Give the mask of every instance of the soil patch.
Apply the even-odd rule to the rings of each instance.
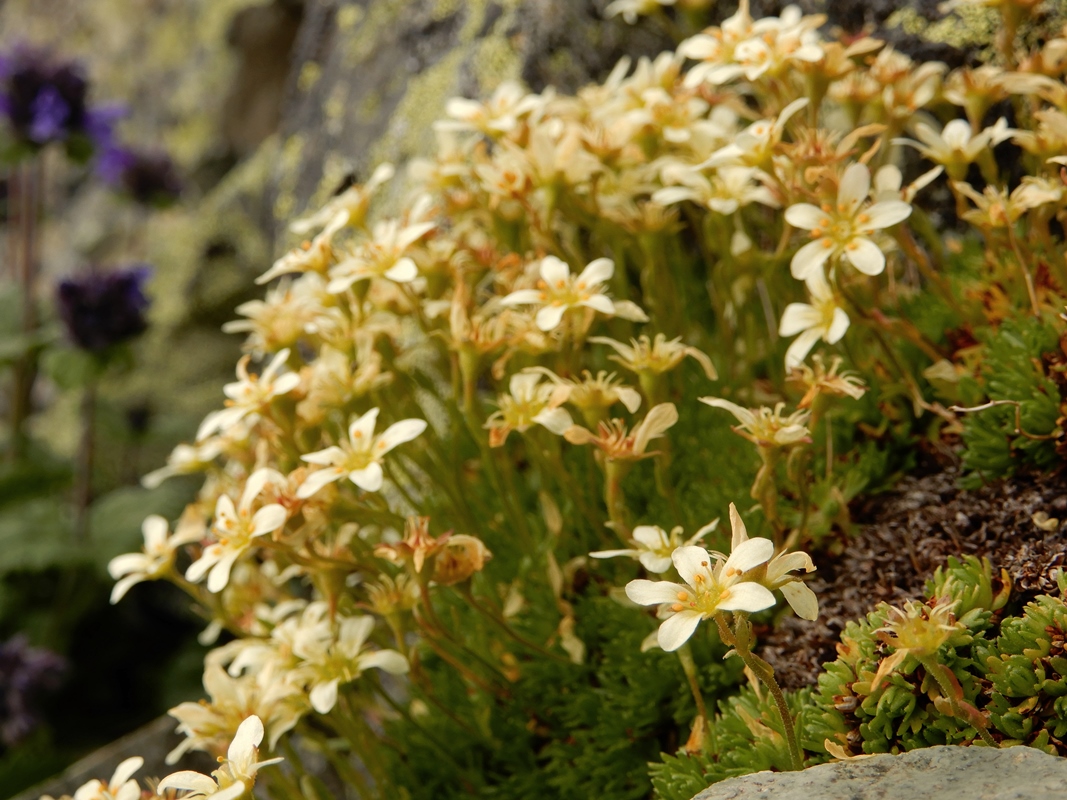
[[[949,557],[971,554],[989,558],[996,572],[1005,568],[1013,581],[1012,605],[1055,589],[1052,572],[1067,561],[1067,473],[1019,476],[987,485],[973,492],[957,489],[958,472],[949,470],[932,475],[905,478],[893,492],[867,498],[853,510],[853,518],[862,526],[859,535],[849,541],[840,555],[822,554],[814,557],[818,568],[810,584],[820,601],[820,617],[812,622],[789,616],[761,634],[761,656],[773,665],[782,687],[795,688],[815,685],[823,663],[836,658],[835,646],[847,622],[862,618],[882,600],[899,606],[906,600],[924,598],[924,584]],[[1033,518],[1043,512],[1049,519],[1039,526]]]

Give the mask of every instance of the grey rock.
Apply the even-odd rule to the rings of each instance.
[[[879,755],[857,760],[820,765],[795,773],[761,772],[721,782],[698,794],[693,800],[902,800],[1063,800],[1067,797],[1067,759],[1051,756],[1039,750],[1022,746],[999,750],[977,747],[936,746],[899,755]]]
[[[37,800],[45,794],[57,798],[66,795],[71,795],[82,785],[93,779],[108,782],[118,764],[129,757],[138,756],[144,758],[144,765],[135,776],[143,787],[145,777],[161,778],[180,770],[191,770],[208,773],[217,766],[207,754],[199,752],[188,753],[177,763],[171,766],[165,763],[166,754],[186,738],[174,732],[178,723],[172,717],[164,716],[83,758],[60,774],[15,796],[12,800]]]

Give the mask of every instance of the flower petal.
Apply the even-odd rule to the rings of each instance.
[[[818,616],[818,600],[813,591],[804,583],[800,581],[793,581],[780,587],[784,597],[799,617],[808,620],[815,620]]]
[[[190,790],[194,792],[210,796],[217,792],[218,786],[215,781],[204,775],[194,771],[185,770],[174,773],[162,779],[157,787],[157,792],[161,795],[167,789]]]
[[[412,418],[400,421],[390,426],[379,436],[375,444],[375,455],[382,455],[390,451],[400,444],[413,440],[426,430],[428,423],[424,420]]]
[[[668,547],[667,533],[657,526],[647,525],[642,525],[634,528],[632,538],[637,542],[652,550]]]
[[[859,163],[854,163],[847,168],[842,176],[839,187],[837,202],[839,207],[843,206],[842,212],[848,216],[854,216],[861,203],[867,199],[870,189],[870,172],[866,165]]]
[[[687,545],[675,549],[672,554],[672,560],[680,576],[691,586],[696,586],[696,575],[706,576],[714,558],[706,549],[693,545]]]
[[[788,337],[817,326],[821,320],[818,312],[812,305],[805,303],[790,303],[783,312],[779,327],[779,336]]]
[[[801,365],[808,354],[821,337],[823,332],[818,328],[813,327],[802,332],[789,346],[785,355],[785,369],[791,370]]]
[[[774,553],[774,545],[772,541],[761,537],[744,540],[740,545],[733,549],[724,567],[723,573],[729,573],[731,568],[743,573],[770,560]]]
[[[567,264],[555,256],[545,256],[540,263],[539,271],[540,277],[550,286],[555,286],[561,281],[567,282],[570,277],[570,270]]]
[[[363,469],[351,471],[348,475],[349,480],[363,490],[370,492],[376,492],[381,489],[383,482],[383,471],[381,465],[377,462],[373,462]]]
[[[516,290],[500,300],[501,304],[506,306],[528,304],[538,304],[543,302],[543,296],[541,292],[535,289]]]
[[[731,502],[729,508],[729,514],[731,522],[731,552],[736,551],[742,544],[748,540],[747,529],[743,520],[740,516],[736,508],[735,504]]]
[[[883,253],[872,241],[863,237],[854,237],[845,249],[845,254],[850,263],[858,270],[866,275],[873,276],[880,274],[884,271],[886,261]]]
[[[227,751],[227,760],[235,762],[251,762],[257,748],[262,741],[264,734],[264,727],[260,718],[254,714],[241,722]]]
[[[612,277],[614,273],[614,262],[608,258],[598,258],[588,264],[584,270],[580,273],[577,279],[577,284],[579,288],[583,288],[583,283],[585,288],[604,283]]]
[[[322,450],[301,456],[301,460],[312,464],[329,466],[339,464],[343,462],[345,458],[345,453],[340,447],[332,446]]]
[[[689,588],[675,583],[664,581],[653,581],[641,579],[629,582],[624,589],[628,598],[635,603],[647,606],[678,602],[680,593],[689,596],[691,592]]]
[[[251,537],[257,537],[281,528],[285,523],[288,516],[286,509],[281,504],[271,504],[261,508],[253,515]]]
[[[794,227],[806,230],[811,230],[822,227],[822,221],[827,218],[826,212],[814,205],[806,203],[801,203],[787,207],[785,214],[785,220]]]
[[[373,408],[350,423],[349,428],[349,436],[352,443],[357,449],[362,450],[369,449],[371,446],[373,434],[379,412],[379,408]]]
[[[808,243],[799,249],[792,258],[790,267],[792,276],[799,280],[803,280],[813,273],[820,269],[835,251],[833,241],[827,238],[821,238]]]
[[[694,610],[684,610],[674,614],[660,625],[658,633],[658,643],[663,650],[669,652],[675,651],[688,641],[700,623],[702,615]]]
[[[712,407],[725,409],[734,415],[738,422],[746,426],[756,423],[756,416],[748,409],[742,407],[730,401],[721,398],[705,397],[698,400]]]
[[[328,468],[309,473],[298,489],[296,495],[298,499],[307,499],[311,497],[323,488],[327,484],[338,480],[346,474],[338,468]]]
[[[314,686],[309,693],[309,699],[312,706],[315,711],[321,714],[326,714],[330,712],[336,703],[338,691],[338,678],[325,683],[321,683]]]
[[[717,607],[721,610],[755,612],[772,607],[776,602],[773,593],[762,585],[752,582],[742,582],[727,588],[721,596]]]
[[[912,212],[912,206],[904,201],[894,200],[887,200],[872,205],[865,213],[867,220],[859,226],[861,230],[870,231],[887,228],[900,222],[909,217]]]
[[[225,551],[219,560],[212,568],[208,575],[207,586],[208,590],[212,593],[217,593],[223,590],[227,585],[233,565],[241,554],[241,550],[234,549]]]
[[[828,344],[836,344],[845,334],[850,324],[850,321],[846,312],[839,307],[834,310],[833,318],[829,330],[825,332],[824,339]]]
[[[579,305],[590,308],[605,314],[614,315],[616,310],[615,305],[610,298],[603,294],[594,294],[587,298],[580,301]]]
[[[124,760],[117,766],[109,783],[110,787],[115,788],[119,787],[126,783],[144,764],[144,759],[138,756],[134,756]]]
[[[360,670],[372,668],[381,669],[391,674],[406,674],[410,669],[408,661],[397,651],[386,649],[370,653],[360,657],[358,664]]]
[[[566,309],[566,306],[560,305],[550,305],[542,308],[537,312],[535,319],[536,324],[539,329],[546,332],[553,330],[558,326]]]
[[[418,270],[414,261],[409,257],[405,257],[400,259],[388,270],[384,274],[383,276],[396,283],[409,283],[415,280],[418,276]]]

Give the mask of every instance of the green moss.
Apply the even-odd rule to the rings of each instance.
[[[956,8],[954,12],[935,22],[931,22],[923,17],[913,8],[904,8],[897,11],[887,19],[886,26],[890,28],[899,28],[909,35],[917,36],[931,42],[947,44],[961,49],[992,45],[999,23],[999,14],[994,8],[968,5]]]

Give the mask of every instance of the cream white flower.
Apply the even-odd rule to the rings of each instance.
[[[545,101],[542,97],[528,93],[515,81],[503,81],[485,103],[463,98],[451,98],[446,103],[445,112],[451,119],[434,122],[435,131],[476,131],[494,138],[512,131],[517,127],[521,118],[541,108]]]
[[[182,546],[199,540],[205,533],[205,523],[194,515],[185,514],[179,522],[172,536],[167,520],[157,515],[151,515],[145,519],[142,525],[144,548],[142,553],[129,553],[117,556],[110,561],[108,567],[109,574],[117,581],[111,593],[110,602],[114,605],[137,583],[162,577],[172,567],[177,549]]]
[[[621,15],[626,23],[633,25],[637,22],[639,16],[648,16],[661,10],[665,6],[673,6],[677,0],[615,0],[604,9],[604,16],[608,18]]]
[[[760,567],[753,571],[751,577],[771,591],[780,590],[797,615],[804,619],[813,620],[818,617],[818,600],[813,591],[797,577],[788,573],[801,570],[808,574],[816,569],[810,557],[806,553],[798,552],[778,554],[769,561],[765,568]],[[729,508],[732,535],[731,550],[736,551],[739,546],[748,540],[747,529],[744,522],[737,511],[735,504],[731,503]]]
[[[541,376],[535,372],[513,374],[509,381],[509,393],[500,395],[497,401],[499,409],[490,416],[485,425],[490,432],[489,439],[490,446],[496,447],[503,444],[512,430],[522,433],[535,424],[541,425],[559,436],[574,424],[570,414],[559,406],[567,400],[571,390],[569,386],[551,382],[541,383]]]
[[[598,422],[596,433],[578,425],[573,425],[564,432],[564,437],[568,442],[578,445],[592,444],[604,453],[605,457],[611,461],[629,461],[640,460],[658,455],[657,451],[648,451],[648,446],[653,440],[663,437],[666,433],[678,420],[677,409],[673,403],[661,403],[651,408],[642,421],[629,430],[623,420],[617,419]]]
[[[715,86],[729,82],[743,75],[746,67],[736,62],[735,53],[737,45],[752,35],[753,20],[750,13],[748,0],[741,0],[737,12],[722,22],[721,27],[713,27],[682,42],[677,49],[679,55],[701,62],[694,66],[685,77],[684,86],[697,87],[705,83]]]
[[[708,405],[726,410],[733,414],[740,424],[733,430],[758,445],[786,447],[809,440],[810,433],[806,425],[810,413],[805,410],[799,410],[787,417],[781,417],[785,403],[778,403],[774,408],[762,407],[755,409],[747,409],[727,400],[720,398],[705,397],[698,400]]]
[[[880,248],[868,237],[876,231],[890,227],[907,218],[911,213],[911,206],[901,200],[886,200],[864,207],[870,191],[870,172],[866,165],[856,163],[846,169],[841,179],[835,206],[826,205],[821,208],[805,203],[793,205],[786,209],[785,218],[790,225],[810,231],[813,240],[799,249],[791,261],[791,272],[795,278],[803,280],[819,269],[831,258],[843,257],[862,273],[873,276],[881,273],[885,267],[885,257]]]
[[[310,685],[309,699],[313,708],[320,714],[328,714],[336,703],[339,685],[356,680],[364,670],[375,668],[394,674],[405,674],[409,668],[408,662],[399,652],[389,649],[370,651],[364,648],[375,623],[372,616],[342,617],[335,630],[329,623],[305,630],[294,642],[294,654],[304,662],[296,669],[302,680],[307,680]]]
[[[291,224],[289,229],[294,233],[302,235],[325,225],[338,224],[358,227],[364,224],[371,198],[379,188],[393,178],[395,170],[392,164],[384,163],[375,168],[370,179],[364,185],[352,185],[333,197],[318,211]]]
[[[671,558],[674,551],[680,547],[695,545],[709,533],[717,528],[718,518],[698,530],[692,537],[682,540],[683,530],[680,526],[673,528],[669,534],[658,526],[643,525],[635,527],[632,535],[634,547],[630,549],[621,549],[591,552],[590,556],[596,558],[627,557],[637,560],[650,572],[659,573],[667,572],[672,564]]]
[[[406,419],[393,424],[376,437],[374,431],[380,409],[374,407],[351,423],[348,430],[348,441],[343,441],[341,446],[334,446],[302,456],[303,461],[324,467],[309,474],[297,491],[297,497],[303,499],[311,497],[327,484],[346,477],[354,484],[365,491],[376,492],[381,488],[384,476],[381,463],[385,455],[397,446],[412,440],[421,434],[427,427],[427,422],[419,419]]]
[[[729,215],[753,203],[758,203],[771,207],[778,207],[778,202],[773,194],[761,181],[766,177],[763,172],[752,167],[723,165],[708,176],[693,168],[665,172],[664,179],[674,181],[681,185],[668,186],[655,192],[652,197],[654,202],[664,205],[670,205],[685,200],[689,200],[720,214]]]
[[[761,584],[743,579],[746,573],[766,563],[774,553],[774,543],[762,537],[743,541],[726,559],[697,546],[682,546],[672,553],[672,562],[686,585],[664,581],[635,580],[627,584],[625,591],[630,600],[641,605],[662,605],[670,614],[659,627],[658,642],[664,651],[676,651],[692,636],[700,622],[724,611],[756,612],[774,606],[774,594]]]
[[[568,265],[555,256],[547,256],[540,261],[539,272],[541,280],[539,289],[526,289],[513,292],[502,299],[502,305],[536,305],[541,306],[536,315],[536,326],[543,331],[550,331],[559,326],[565,312],[573,308],[585,307],[609,315],[614,315],[617,309],[610,297],[604,293],[604,284],[614,275],[614,263],[608,258],[599,258],[593,261],[576,277],[572,276]]]
[[[693,358],[700,366],[709,380],[717,379],[717,373],[709,357],[703,351],[683,343],[681,337],[669,340],[660,332],[652,339],[646,335],[630,340],[630,346],[609,337],[590,337],[588,342],[604,344],[613,348],[618,355],[608,357],[635,373],[644,373],[661,374],[674,369],[687,356]]]
[[[132,775],[142,767],[144,762],[143,758],[136,756],[123,760],[116,768],[110,781],[106,784],[97,779],[90,780],[76,790],[73,796],[73,800],[139,800],[141,791],[136,780],[132,780]]]
[[[278,351],[295,345],[301,338],[317,331],[319,319],[323,316],[326,297],[326,283],[318,273],[305,273],[295,281],[285,278],[269,291],[264,300],[251,300],[241,304],[234,310],[245,318],[224,323],[222,330],[227,333],[249,333],[245,348],[255,354]]]
[[[874,195],[876,203],[891,200],[902,200],[910,204],[918,193],[944,172],[944,167],[938,166],[922,174],[906,186],[903,186],[903,177],[898,167],[891,164],[879,168],[874,177]]]
[[[224,443],[222,437],[212,437],[195,445],[183,444],[177,445],[168,457],[166,465],[142,476],[141,483],[145,488],[152,489],[158,487],[165,480],[176,475],[191,474],[203,470],[221,454]]]
[[[227,585],[232,567],[239,557],[253,545],[254,539],[279,529],[285,524],[288,514],[282,505],[275,503],[264,505],[253,513],[253,504],[269,483],[285,485],[285,478],[273,470],[264,468],[250,474],[236,508],[229,495],[220,495],[216,503],[212,532],[218,540],[205,548],[199,559],[191,564],[185,574],[186,579],[195,583],[208,576],[207,587],[210,592],[218,593]]]
[[[401,284],[413,282],[418,276],[418,270],[414,260],[407,254],[410,246],[436,227],[432,222],[416,222],[402,226],[400,220],[392,219],[376,223],[372,237],[359,245],[353,254],[337,263],[330,271],[330,280],[326,289],[332,294],[342,293],[358,281],[382,278]]]
[[[259,717],[253,715],[244,720],[239,727],[219,768],[213,772],[211,777],[192,771],[182,771],[171,774],[160,781],[156,791],[162,794],[165,790],[172,789],[188,792],[182,796],[182,800],[195,800],[202,798],[216,800],[235,800],[252,789],[258,771],[263,767],[275,764],[285,760],[279,757],[258,762],[258,747],[264,737],[264,727]]]
[[[347,215],[342,212],[330,220],[323,230],[312,241],[306,241],[276,261],[269,270],[257,278],[255,282],[260,285],[265,284],[278,277],[289,274],[313,272],[325,274],[334,261],[335,253],[333,242],[334,236],[346,225]]]
[[[291,352],[287,348],[279,352],[259,375],[248,373],[249,356],[245,355],[238,363],[236,372],[239,381],[224,385],[223,390],[228,399],[226,403],[227,408],[210,413],[201,424],[196,437],[198,442],[217,432],[224,432],[251,414],[258,413],[276,397],[289,393],[300,385],[300,376],[292,372],[281,372]]]
[[[948,122],[940,133],[924,122],[917,122],[914,127],[915,134],[920,141],[903,138],[893,139],[894,143],[912,146],[928,159],[944,167],[951,179],[963,180],[966,176],[968,166],[973,163],[986,151],[1012,137],[1017,132],[1009,128],[1005,118],[1000,118],[995,124],[975,134],[967,121],[958,119]]]
[[[838,306],[832,289],[820,270],[810,274],[805,282],[811,297],[811,303],[790,303],[783,312],[778,333],[784,337],[799,335],[786,351],[785,362],[786,369],[792,369],[800,365],[817,341],[821,340],[833,345],[842,338],[849,327],[850,321],[845,311]]]

